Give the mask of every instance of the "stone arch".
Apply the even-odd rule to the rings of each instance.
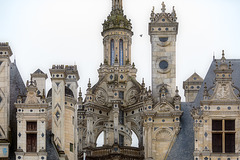
[[[172,131],[170,130],[172,129],[165,128],[161,128],[156,132],[155,137],[157,141],[170,141],[172,139],[173,135]]]
[[[166,127],[162,128],[158,128],[154,133],[153,142],[153,150],[155,150],[154,155],[156,158],[156,160],[162,160],[166,159],[166,158],[168,154],[171,149],[174,136],[172,135],[174,135],[173,131],[169,128],[165,128]]]

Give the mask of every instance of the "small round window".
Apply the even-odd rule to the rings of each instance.
[[[162,60],[159,64],[160,69],[163,69],[164,70],[168,68],[168,62],[164,60]]]

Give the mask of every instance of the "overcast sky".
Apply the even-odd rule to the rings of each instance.
[[[24,82],[30,78],[30,74],[39,68],[49,75],[49,69],[54,64],[77,64],[80,77],[79,85],[83,88],[84,94],[87,87],[88,78],[91,78],[92,85],[96,83],[98,79],[97,69],[103,61],[103,49],[101,32],[102,30],[102,24],[111,10],[111,0],[0,0],[0,41],[5,42],[9,42],[13,52],[12,61],[15,57]],[[204,78],[215,52],[217,58],[221,58],[221,49],[225,50],[227,58],[240,58],[239,50],[240,46],[239,40],[240,34],[240,1],[236,0],[165,0],[167,12],[171,12],[173,5],[177,13],[179,25],[179,32],[177,38],[177,83],[183,97],[182,82],[195,72]],[[123,0],[124,12],[132,22],[134,34],[132,44],[132,60],[138,69],[137,80],[141,82],[141,78],[145,78],[146,86],[151,85],[151,52],[150,39],[148,35],[148,26],[150,14],[153,6],[155,6],[155,12],[161,12],[161,0]],[[47,88],[51,86],[49,77]],[[143,33],[143,37],[138,36]]]

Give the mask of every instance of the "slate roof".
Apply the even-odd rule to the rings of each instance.
[[[181,129],[171,150],[167,158],[167,160],[193,160],[194,144],[194,137],[193,124],[193,120],[190,112],[193,107],[193,104],[191,103],[184,102],[182,103],[181,104],[181,109],[183,112],[183,114],[181,118],[181,124],[180,122]]]
[[[10,120],[11,134],[12,140],[10,148],[10,152],[9,159],[11,160],[15,160],[15,153],[17,146],[17,131],[16,114],[16,109],[14,105],[17,99],[17,97],[19,94],[20,91],[20,94],[24,95],[26,94],[26,90],[25,85],[19,72],[17,67],[15,63],[11,63],[10,66]]]
[[[59,158],[58,154],[52,142],[51,137],[51,133],[48,129],[46,132],[46,143],[47,157],[48,160],[58,160]]]
[[[39,69],[38,69],[33,73],[36,74],[46,74],[44,72]]]

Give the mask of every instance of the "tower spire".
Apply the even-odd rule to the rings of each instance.
[[[122,0],[112,0],[112,10],[117,10],[118,9],[122,10]]]

